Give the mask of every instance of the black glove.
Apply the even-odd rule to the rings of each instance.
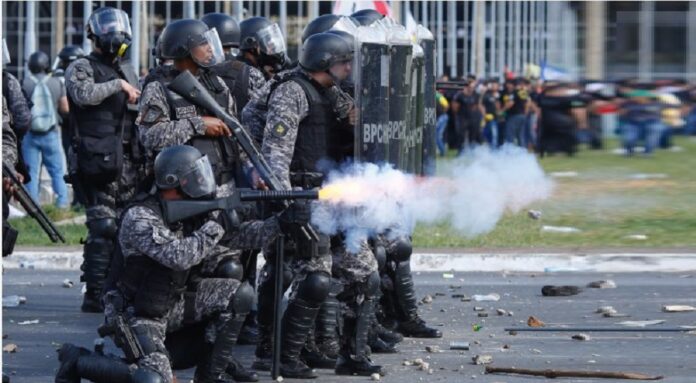
[[[277,218],[281,229],[284,234],[291,234],[293,230],[300,226],[307,224],[310,220],[311,216],[311,207],[308,201],[301,200],[294,202],[277,215]]]

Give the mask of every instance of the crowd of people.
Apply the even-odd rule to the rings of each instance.
[[[198,19],[175,20],[166,26],[152,50],[157,65],[139,79],[128,59],[132,33],[126,12],[106,6],[93,11],[85,28],[93,50],[88,54],[73,46],[62,48],[57,68],[49,68],[49,57],[41,51],[31,55],[23,86],[3,68],[3,161],[17,171],[36,199],[41,164],[49,170],[59,207],[68,207],[65,181],[72,185],[76,201],[85,207],[87,235],[84,245],[81,281],[86,284],[81,311],[105,316],[98,334],[111,338],[124,354],[116,357],[67,343],[59,349],[56,382],[174,382],[174,370],[196,367],[194,382],[258,381],[257,372],[272,369],[275,346],[279,348],[279,375],[285,378],[309,379],[318,377],[315,368],[333,370],[336,374],[368,376],[385,372],[370,355],[398,352],[397,345],[405,337],[435,338],[443,335],[420,318],[410,267],[411,238],[392,235],[389,230],[374,234],[355,251],[347,248],[342,233],[323,234],[310,227],[311,209],[307,202],[240,204],[223,211],[209,200],[233,197],[240,187],[262,190],[315,189],[321,185],[326,169],[320,165],[327,157],[339,164],[349,159],[356,117],[350,81],[355,37],[334,27],[338,22],[369,27],[393,22],[374,10],[359,11],[349,17],[324,14],[307,25],[298,63],[289,62],[279,25],[263,17],[252,17],[239,22],[227,14],[213,13]],[[235,344],[256,344],[256,360],[251,369],[237,361]],[[3,182],[3,230],[9,226],[6,213],[13,187]],[[276,292],[292,291],[284,313],[277,312]],[[266,262],[257,279],[256,257],[262,252]],[[280,338],[273,337],[276,323],[281,323]],[[5,67],[10,57],[4,44],[3,61]],[[12,252],[3,242],[3,257]],[[214,206],[202,213],[195,206]]]
[[[484,144],[496,148],[505,143],[511,143],[545,155],[559,152],[571,155],[575,153],[579,144],[586,144],[593,149],[602,148],[607,124],[603,116],[613,116],[614,128],[609,133],[618,135],[627,156],[632,156],[642,142],[642,155],[649,155],[657,148],[668,148],[671,144],[670,137],[675,134],[696,134],[696,86],[680,80],[664,80],[649,82],[627,80],[611,82],[591,81],[576,82],[542,81],[508,74],[502,83],[496,78],[481,80],[470,74],[466,79],[451,80],[446,76],[439,78],[437,96],[437,143],[439,154],[444,157],[448,148],[459,153],[471,147]]]

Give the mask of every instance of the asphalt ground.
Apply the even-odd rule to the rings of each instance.
[[[586,332],[591,338],[586,341],[572,340],[573,332],[519,332],[513,336],[502,328],[514,326],[526,327],[527,318],[532,314],[550,326],[610,326],[626,328],[616,323],[626,320],[665,320],[663,324],[646,327],[653,328],[696,325],[696,312],[680,313],[662,313],[662,304],[696,305],[696,273],[625,273],[607,274],[572,272],[560,273],[456,273],[452,276],[437,272],[422,272],[414,277],[419,298],[431,295],[433,302],[420,305],[421,314],[428,323],[441,329],[445,336],[440,339],[407,339],[399,345],[400,354],[372,356],[374,361],[385,366],[387,375],[381,379],[386,382],[537,382],[545,379],[536,377],[484,374],[484,366],[472,364],[472,356],[492,355],[493,366],[538,369],[622,371],[664,376],[663,382],[696,382],[696,335],[676,332]],[[18,345],[15,353],[2,352],[2,371],[11,376],[11,382],[52,382],[58,363],[55,351],[63,341],[90,347],[97,336],[96,329],[103,316],[96,314],[84,314],[79,311],[81,300],[79,283],[71,288],[62,288],[63,279],[79,281],[79,272],[17,269],[5,270],[3,276],[3,296],[24,295],[28,302],[17,307],[3,308],[3,347],[11,343]],[[575,285],[584,287],[589,281],[612,279],[618,286],[613,289],[584,289],[579,295],[568,297],[541,297],[542,285]],[[498,293],[501,298],[496,302],[464,302],[457,295]],[[321,382],[370,381],[365,377],[337,377],[329,370],[319,370]],[[598,307],[610,305],[630,318],[606,318],[594,312]],[[242,346],[237,353],[246,366],[252,362],[253,346]],[[625,380],[557,378],[558,382],[617,382]],[[456,341],[470,342],[470,351],[450,350],[450,343]],[[428,363],[430,372],[403,363],[419,358]],[[191,380],[193,370],[175,372],[180,383]],[[497,316],[496,308],[514,312],[512,316]],[[474,306],[481,306],[489,317],[479,317]],[[439,346],[440,352],[431,353],[425,350],[426,346]],[[107,342],[107,352],[117,352],[111,343]],[[271,381],[268,373],[261,373],[262,381]],[[474,323],[483,327],[477,331],[472,330]],[[38,319],[38,324],[20,324]]]

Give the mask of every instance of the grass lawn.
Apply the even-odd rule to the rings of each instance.
[[[526,210],[513,214],[507,213],[492,232],[475,238],[466,238],[451,230],[446,223],[433,226],[419,226],[414,234],[414,244],[418,247],[534,248],[551,247],[555,248],[640,247],[668,248],[673,247],[696,247],[696,137],[678,137],[673,141],[682,151],[659,151],[649,158],[639,156],[628,158],[609,152],[619,144],[609,140],[608,148],[598,151],[582,150],[574,157],[559,155],[542,159],[540,163],[547,172],[578,172],[576,177],[555,178],[556,186],[552,198],[529,207],[542,212],[542,217],[539,221],[528,218]],[[51,245],[50,240],[30,217],[11,221],[20,232],[18,245]],[[77,245],[86,235],[85,225],[66,225],[58,227],[69,244]],[[581,233],[571,234],[541,233],[541,225],[570,226],[580,229]],[[76,212],[61,212],[51,207],[45,207],[52,221],[72,217]],[[647,240],[628,239],[627,235],[647,235]],[[641,175],[659,175],[656,179]]]
[[[696,137],[677,137],[673,142],[681,151],[657,151],[650,159],[639,155],[629,158],[611,153],[610,149],[618,147],[618,141],[608,141],[607,148],[598,151],[582,150],[574,157],[559,155],[540,159],[540,163],[547,173],[558,172],[578,172],[576,177],[554,177],[556,184],[552,197],[528,207],[543,212],[541,220],[528,219],[527,211],[506,214],[491,233],[474,238],[466,238],[451,230],[447,224],[418,227],[414,235],[414,244],[418,247],[481,247],[485,248],[596,247],[651,247],[660,248],[696,246]],[[570,226],[580,229],[580,234],[541,233],[542,225]],[[647,235],[647,240],[628,239],[627,235]]]

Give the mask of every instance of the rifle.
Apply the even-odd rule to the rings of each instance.
[[[208,200],[172,200],[164,202],[164,214],[169,224],[202,214],[218,210],[230,212],[241,207],[243,202],[250,201],[254,202],[259,201],[283,201],[305,199],[318,199],[318,191],[314,190],[310,190],[290,191],[286,190],[276,191],[261,191],[246,189],[239,189],[230,196]]]
[[[276,178],[271,169],[249,135],[244,129],[237,119],[229,115],[215,100],[201,83],[188,71],[184,71],[168,84],[168,88],[193,104],[205,109],[209,111],[222,121],[230,128],[235,139],[247,155],[260,176],[271,191],[282,191],[284,188],[280,181]],[[302,233],[309,240],[318,240],[318,236],[310,225],[306,225],[301,228]],[[284,203],[287,208],[287,200]]]
[[[24,186],[19,180],[15,171],[11,166],[3,162],[3,177],[8,177],[15,188],[14,197],[31,217],[35,219],[44,231],[54,243],[60,241],[65,244],[65,240],[63,236],[48,218],[45,213],[41,208],[31,197]]]

